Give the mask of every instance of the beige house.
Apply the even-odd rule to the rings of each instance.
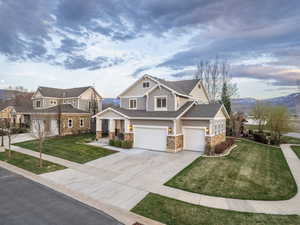
[[[97,121],[96,133],[98,139],[102,138],[104,133],[108,131],[110,139],[121,139],[133,141],[133,147],[160,151],[177,152],[183,150],[204,151],[206,145],[213,146],[225,140],[226,122],[229,116],[224,106],[219,104],[209,104],[208,96],[201,82],[197,80],[168,81],[148,75],[145,75],[137,81],[118,96],[120,100],[120,107],[110,107],[98,113],[94,116]],[[108,127],[103,125],[108,123]]]
[[[59,135],[61,136],[74,134],[90,132],[91,128],[91,116],[102,110],[102,98],[92,86],[86,87],[63,89],[44,87],[39,87],[32,97],[33,109],[31,113],[31,126],[33,134],[37,132],[41,125],[48,135]]]

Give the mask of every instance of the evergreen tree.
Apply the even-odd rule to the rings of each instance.
[[[222,92],[221,99],[222,103],[225,107],[229,115],[231,114],[231,102],[230,97],[228,91],[227,83],[225,80],[223,83]]]

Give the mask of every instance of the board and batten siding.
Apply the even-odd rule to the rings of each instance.
[[[209,101],[204,91],[204,90],[201,85],[199,81],[198,86],[197,84],[191,92],[190,95],[197,99],[200,102],[204,104],[208,104],[209,102]]]

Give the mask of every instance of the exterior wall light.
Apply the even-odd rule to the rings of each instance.
[[[132,132],[133,128],[131,124],[128,126],[128,130],[131,132]]]
[[[173,131],[171,127],[168,128],[168,133],[171,134],[172,134]]]
[[[206,128],[206,134],[209,134],[209,128]]]

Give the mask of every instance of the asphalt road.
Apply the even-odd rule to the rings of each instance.
[[[69,197],[30,180],[0,167],[0,224],[3,225],[120,225],[122,224],[113,218],[106,214]]]

